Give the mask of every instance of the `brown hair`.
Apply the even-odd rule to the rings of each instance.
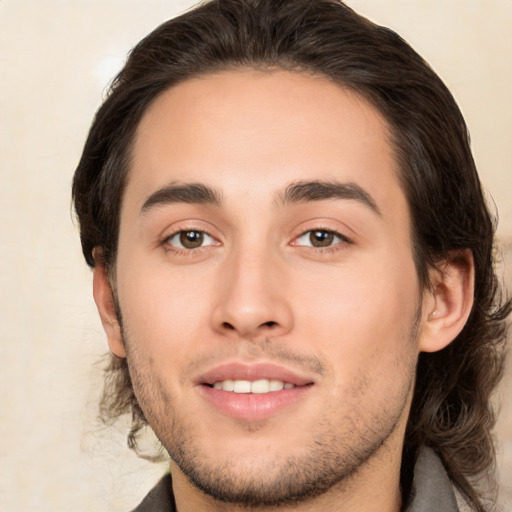
[[[338,0],[213,0],[158,27],[133,49],[125,66],[113,83],[108,97],[96,114],[73,183],[73,197],[80,226],[83,252],[88,264],[94,267],[93,248],[100,246],[107,269],[114,272],[119,228],[119,215],[134,133],[144,112],[160,93],[185,79],[226,69],[278,67],[321,74],[369,99],[387,119],[393,134],[395,151],[401,170],[400,178],[411,212],[416,267],[422,286],[428,286],[429,269],[461,250],[470,249],[475,260],[475,293],[473,310],[463,331],[444,351],[423,354],[419,357],[415,392],[405,440],[403,482],[407,486],[408,470],[419,445],[427,445],[438,451],[450,476],[479,512],[486,509],[471,481],[494,464],[494,452],[490,432],[495,420],[489,399],[502,374],[505,320],[512,306],[502,299],[493,263],[494,226],[484,199],[471,151],[466,124],[450,92],[428,64],[392,30],[371,23]],[[102,404],[103,417],[113,419],[130,410],[134,421],[128,444],[136,446],[136,434],[146,422],[133,391],[126,361],[112,356]]]

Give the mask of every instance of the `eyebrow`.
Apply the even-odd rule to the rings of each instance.
[[[145,214],[150,210],[160,206],[163,206],[175,203],[206,204],[220,206],[221,202],[221,193],[203,184],[189,183],[172,183],[157,190],[148,197],[141,208],[140,214]]]
[[[382,215],[374,199],[363,188],[353,183],[342,183],[334,181],[327,181],[315,180],[313,181],[300,181],[287,186],[285,190],[277,195],[277,204],[285,205],[332,199],[356,200],[377,214]],[[142,215],[155,208],[175,203],[202,204],[221,206],[221,193],[213,188],[200,183],[172,183],[157,190],[148,197],[141,208],[140,214]]]
[[[285,205],[288,204],[299,203],[332,199],[339,199],[354,200],[359,202],[370,209],[376,214],[381,215],[380,210],[371,195],[358,185],[353,183],[342,183],[334,181],[326,181],[316,180],[314,181],[299,181],[288,186],[283,193],[278,195],[278,202]]]

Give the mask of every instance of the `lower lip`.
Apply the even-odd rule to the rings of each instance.
[[[262,394],[252,393],[235,393],[213,388],[206,385],[200,385],[199,388],[203,396],[222,414],[234,418],[249,421],[259,421],[271,417],[291,405],[302,399],[311,389],[313,385],[300,386],[290,389],[286,389]]]

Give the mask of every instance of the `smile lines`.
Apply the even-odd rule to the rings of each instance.
[[[227,380],[215,382],[212,387],[220,390],[237,393],[248,393],[263,394],[271,392],[281,391],[284,389],[291,389],[296,387],[294,384],[285,382],[278,380],[260,379],[255,381],[241,380]]]

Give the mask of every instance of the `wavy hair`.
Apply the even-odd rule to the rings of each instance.
[[[163,91],[189,78],[225,70],[279,68],[300,72],[305,71],[329,77],[332,81],[367,98],[382,114],[391,128],[394,151],[400,167],[399,179],[408,201],[412,222],[413,253],[420,283],[427,288],[430,269],[463,250],[471,250],[475,264],[475,290],[473,310],[462,333],[446,348],[436,353],[421,353],[417,364],[417,380],[405,439],[402,482],[406,488],[417,448],[422,444],[434,448],[442,459],[450,477],[478,512],[487,509],[474,481],[485,472],[489,483],[495,457],[491,434],[495,418],[489,399],[502,374],[507,316],[512,306],[502,295],[493,263],[494,223],[485,202],[472,154],[466,123],[450,92],[426,62],[396,32],[372,23],[337,0],[213,0],[159,26],[132,50],[125,66],[114,81],[92,124],[73,182],[73,198],[80,229],[83,252],[87,263],[94,268],[93,248],[100,246],[106,267],[114,281],[121,203],[135,130],[146,109]],[[107,372],[100,412],[105,421],[113,421],[124,413],[132,413],[133,422],[128,444],[135,449],[138,431],[147,423],[133,391],[127,361],[112,355]]]

